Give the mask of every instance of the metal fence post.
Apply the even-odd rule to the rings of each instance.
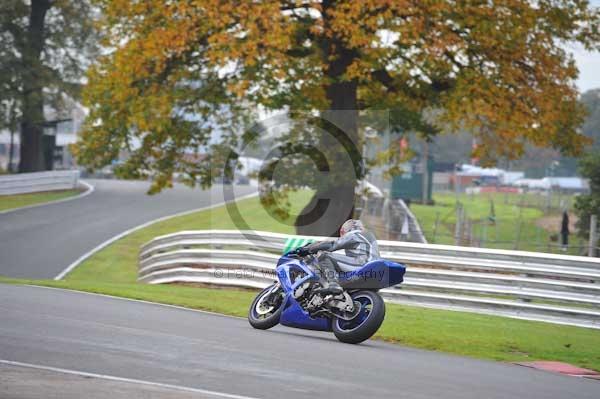
[[[482,219],[482,237],[480,241],[480,247],[485,247],[485,244],[487,240],[487,236],[488,220],[484,219]]]
[[[468,232],[469,236],[469,246],[473,246],[473,233],[474,229],[473,226],[473,221],[470,219],[469,218],[468,224],[469,228]]]
[[[518,251],[520,242],[521,237],[522,225],[522,213],[523,207],[519,205],[519,217],[517,225],[517,229],[516,240],[513,249]]]
[[[436,240],[438,228],[440,215],[440,212],[436,212],[436,217],[433,230],[433,234],[432,243],[436,243]]]
[[[460,246],[461,244],[462,229],[463,215],[463,210],[462,206],[459,202],[457,205],[456,214],[455,235],[455,245]]]
[[[588,256],[593,258],[596,254],[596,247],[598,239],[598,238],[597,215],[591,215],[590,222],[590,234],[589,239]]]

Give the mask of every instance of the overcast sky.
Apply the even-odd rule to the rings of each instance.
[[[578,87],[582,92],[591,89],[600,88],[600,52],[589,53],[579,47],[571,46],[567,48],[573,52],[580,72],[578,83]],[[600,7],[600,0],[591,0],[590,3],[596,7]]]
[[[593,53],[588,53],[581,49],[575,49],[574,53],[580,73],[579,78],[577,83],[579,88],[583,92],[591,89],[600,88],[600,53],[597,52]]]

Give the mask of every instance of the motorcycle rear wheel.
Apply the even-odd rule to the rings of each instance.
[[[283,307],[282,305],[283,301],[282,300],[275,306],[269,305],[265,303],[270,291],[278,284],[272,284],[259,293],[251,304],[248,315],[248,321],[253,328],[265,330],[273,327],[279,323]]]
[[[357,344],[366,340],[376,333],[383,321],[385,316],[385,304],[382,298],[378,293],[370,291],[359,291],[350,294],[356,304],[360,304],[360,309],[357,315],[351,320],[344,320],[340,318],[335,318],[332,322],[332,329],[337,339],[342,342],[352,344]]]

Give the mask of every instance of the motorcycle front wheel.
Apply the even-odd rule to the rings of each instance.
[[[366,340],[376,333],[383,321],[385,316],[385,303],[378,293],[370,291],[358,291],[350,294],[354,302],[355,306],[360,306],[358,313],[355,317],[350,320],[346,320],[339,318],[335,318],[332,322],[332,329],[335,335],[338,340],[345,343],[356,344]]]
[[[265,330],[273,327],[278,324],[281,316],[283,299],[281,287],[276,283],[269,286],[260,292],[251,304],[248,315],[248,320],[251,326],[257,329]]]

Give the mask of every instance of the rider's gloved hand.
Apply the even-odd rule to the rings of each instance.
[[[300,247],[296,249],[295,252],[298,256],[302,257],[306,256],[310,254],[310,251],[305,247]]]

